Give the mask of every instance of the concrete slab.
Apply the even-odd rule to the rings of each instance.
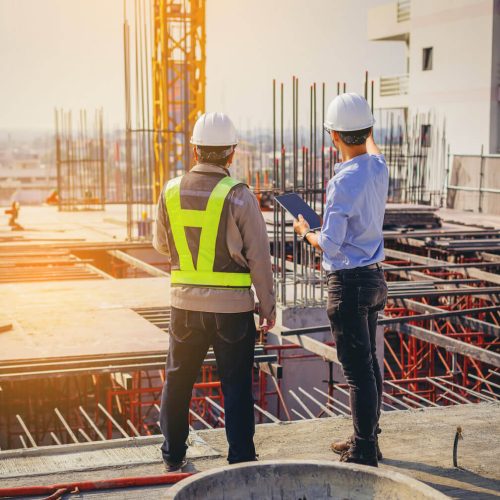
[[[0,361],[39,358],[53,358],[67,356],[95,354],[109,354],[133,352],[168,351],[168,337],[163,331],[129,309],[145,307],[170,307],[170,286],[168,278],[136,278],[132,279],[9,284],[0,285],[0,308],[3,312],[3,319],[13,323],[14,328],[1,334],[2,346],[0,350]]]
[[[26,230],[12,232],[7,224],[8,216],[4,215],[4,210],[0,209],[1,218],[0,223],[0,247],[10,245],[15,242],[25,245],[36,243],[46,243],[69,240],[102,242],[123,241],[126,237],[126,205],[108,205],[104,211],[83,211],[61,212],[55,206],[22,206],[18,221]]]
[[[500,215],[496,214],[486,214],[453,209],[441,208],[437,211],[437,215],[446,223],[457,223],[465,225],[475,225],[485,227],[492,227],[496,229],[500,229]]]
[[[46,476],[58,473],[62,470],[69,474],[81,471],[90,472],[101,470],[109,469],[161,463],[160,448],[163,438],[158,436],[118,439],[102,442],[43,447],[36,449],[23,449],[0,452],[0,486],[4,486],[3,481],[20,477],[27,478],[31,476]],[[219,452],[210,447],[198,434],[192,433],[189,438],[188,458],[194,460],[198,458],[215,457],[220,456]]]
[[[482,403],[420,410],[387,412],[382,417],[381,425],[383,430],[380,439],[384,459],[379,466],[381,470],[398,471],[424,482],[453,498],[481,500],[489,500],[500,497],[500,447],[500,404]],[[257,426],[255,441],[260,460],[292,459],[315,460],[339,460],[328,448],[332,440],[348,436],[352,431],[351,419],[336,417],[282,424],[264,424]],[[72,481],[161,474],[163,470],[159,455],[157,463],[115,467],[98,470],[90,469],[72,473],[64,471],[36,476],[12,478],[0,480],[0,487],[41,485]],[[193,459],[193,464],[200,471],[209,470],[215,467],[226,465],[227,446],[224,429],[198,431],[199,436],[220,455]],[[85,493],[81,497],[100,496],[104,498],[158,498],[164,488],[154,487],[115,492]],[[458,460],[460,468],[456,469],[452,464],[452,451],[454,435],[458,425],[463,429],[464,440],[459,443]]]

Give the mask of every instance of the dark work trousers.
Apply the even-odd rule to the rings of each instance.
[[[256,460],[253,438],[255,429],[254,414],[254,401],[252,393],[252,375],[256,330],[253,312],[233,313],[218,313],[190,311],[172,307],[169,350],[166,365],[166,378],[162,394],[160,416],[161,429],[165,439],[162,449],[163,461],[180,461],[185,455],[187,448],[186,442],[189,431],[188,417],[193,386],[200,372],[201,366],[210,346],[213,346],[224,399],[226,436],[229,444],[228,462],[233,463]]]
[[[327,311],[336,345],[338,357],[342,365],[344,374],[349,387],[351,412],[353,421],[355,442],[359,447],[373,450],[381,407],[383,383],[376,354],[376,334],[378,314],[385,306],[387,295],[387,287],[381,267],[374,269],[359,268],[332,272],[327,275],[328,298]]]

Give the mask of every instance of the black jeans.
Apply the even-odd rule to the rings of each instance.
[[[357,268],[357,269],[337,271],[327,275],[328,294],[327,311],[336,345],[338,357],[342,365],[344,374],[350,389],[350,404],[353,421],[355,442],[360,446],[369,446],[374,442],[380,414],[383,386],[379,365],[376,355],[376,335],[378,312],[384,309],[387,296],[387,287],[382,269],[373,269]]]
[[[162,394],[160,417],[161,430],[165,438],[162,448],[163,459],[176,462],[184,458],[187,448],[186,442],[189,431],[189,409],[193,386],[199,374],[201,366],[210,346],[213,346],[224,399],[226,436],[229,444],[228,462],[232,463],[256,460],[253,438],[255,429],[254,414],[254,401],[252,393],[252,374],[256,333],[253,312],[233,313],[218,313],[191,311],[171,307],[171,318],[169,351],[166,364],[166,378]]]

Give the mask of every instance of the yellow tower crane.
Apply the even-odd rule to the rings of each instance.
[[[205,12],[206,0],[153,0],[152,22],[153,26],[152,41],[152,87],[154,170],[153,178],[154,186],[154,198],[157,198],[166,180],[178,173],[189,169],[192,161],[192,153],[190,145],[190,137],[195,121],[205,111],[205,96],[206,74],[205,70],[206,52]]]

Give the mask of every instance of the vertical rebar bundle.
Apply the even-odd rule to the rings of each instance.
[[[128,22],[126,8],[128,2],[124,1],[125,13],[124,27],[125,113],[126,124],[125,131],[125,163],[126,167],[125,182],[125,200],[127,207],[127,239],[135,239],[139,237],[151,237],[151,223],[154,204],[156,200],[153,185],[154,167],[152,119],[151,115],[152,101],[150,97],[151,66],[150,58],[152,40],[152,15],[149,7],[149,3],[137,0],[132,0],[132,5],[133,25],[132,29]]]
[[[126,142],[126,172],[127,235],[129,239],[150,238],[154,206],[166,181],[190,168],[192,161],[190,137],[195,121],[204,110],[205,104],[205,0],[154,0],[150,3],[144,0],[124,0],[125,11],[124,32]],[[126,6],[132,4],[132,24],[128,23]]]
[[[55,133],[58,207],[60,211],[85,210],[104,210],[106,199],[105,174],[105,147],[103,127],[103,109],[95,111],[93,128],[89,127],[86,110],[81,110],[75,125],[71,111],[65,112],[61,109],[56,109],[54,113],[55,121]]]
[[[296,191],[319,214],[323,217],[327,183],[334,174],[334,164],[341,160],[338,152],[331,145],[330,137],[323,130],[327,89],[324,82],[319,90],[316,82],[309,86],[308,127],[305,141],[300,133],[299,118],[299,79],[293,75],[291,98],[292,110],[291,129],[285,130],[285,86],[273,80],[272,156],[273,172],[272,195]],[[447,160],[445,126],[439,127],[432,113],[417,113],[408,124],[404,116],[398,116],[394,111],[379,112],[374,134],[387,162],[390,178],[388,202],[439,205],[442,201],[442,191],[445,185]],[[274,202],[272,251],[277,300],[284,305],[323,305],[326,299],[323,273],[320,254],[310,245],[298,239],[292,229],[292,218]],[[373,109],[374,97],[374,85],[366,71],[363,84],[365,97]],[[346,82],[337,82],[336,95],[347,90]]]
[[[388,201],[395,203],[406,203],[442,206],[443,202],[442,194],[446,183],[446,174],[448,158],[445,122],[441,127],[436,117],[431,113],[418,113],[406,119],[403,115],[392,111],[383,112],[379,110],[379,124],[376,131],[381,149],[385,156],[390,175],[390,180]]]

